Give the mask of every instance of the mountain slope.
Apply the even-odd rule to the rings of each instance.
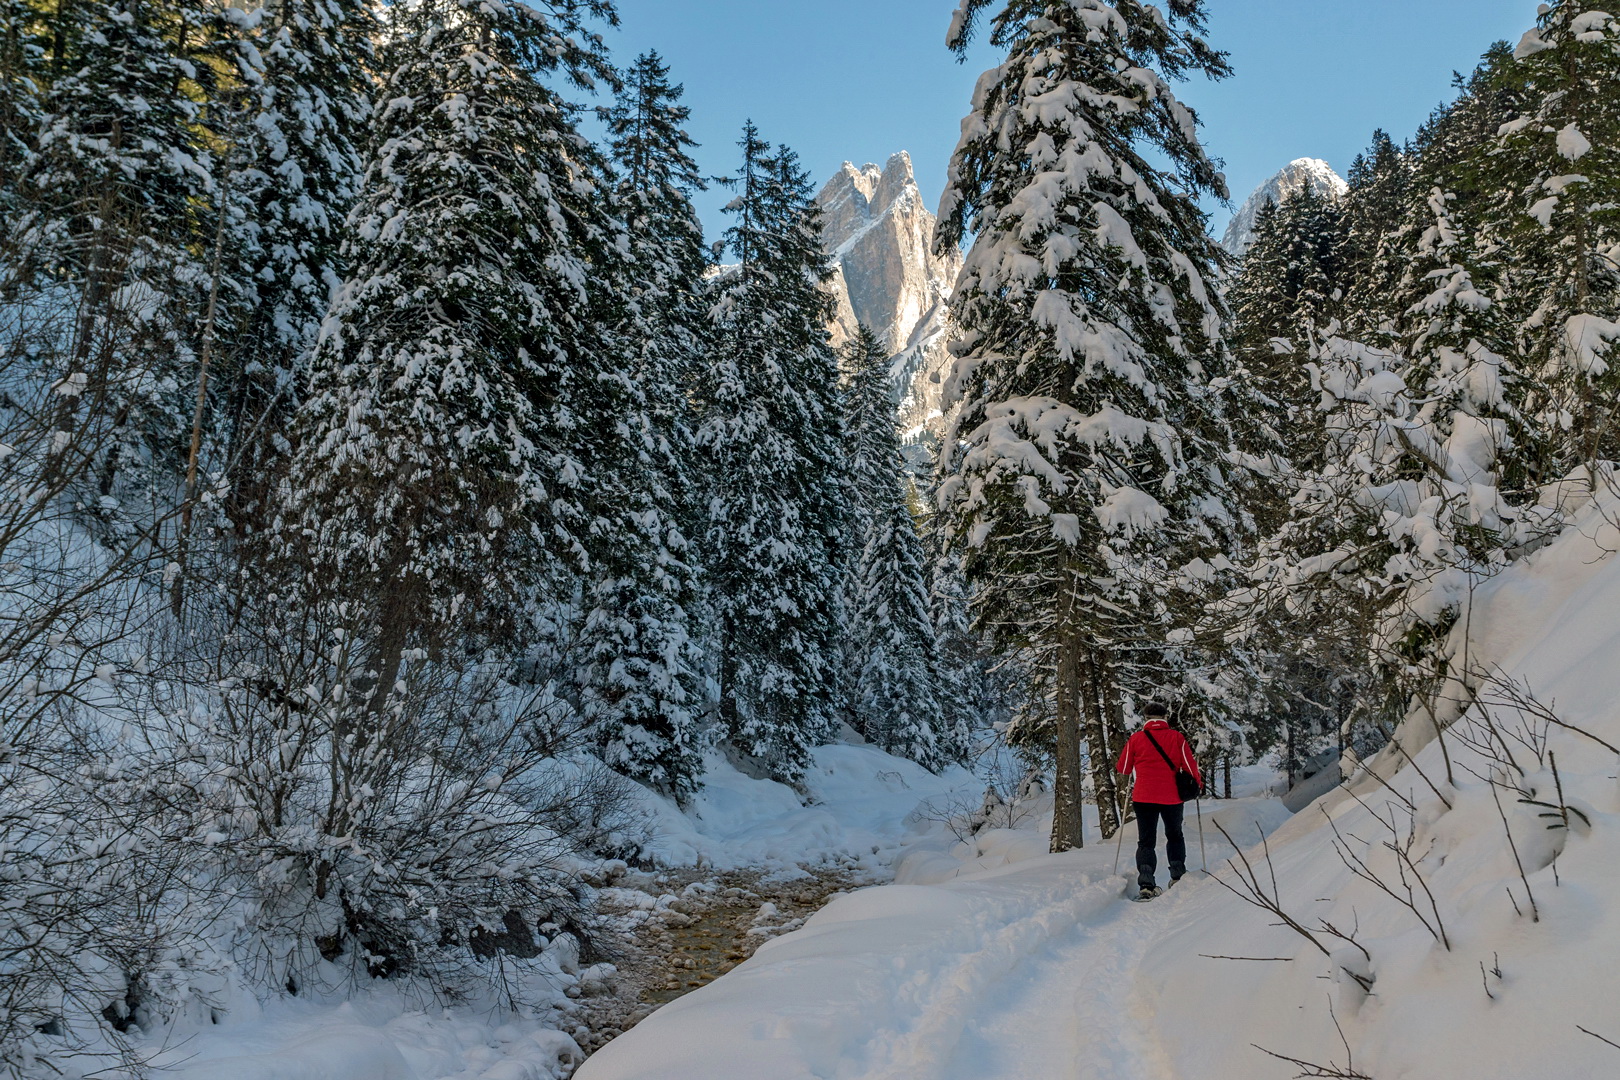
[[[1327,162],[1312,158],[1302,158],[1294,161],[1257,188],[1244,203],[1228,226],[1221,244],[1234,257],[1242,257],[1253,243],[1255,226],[1260,213],[1267,204],[1279,204],[1289,196],[1308,188],[1335,199],[1342,197],[1348,190],[1348,185]]]
[[[893,155],[882,169],[872,163],[859,168],[847,162],[817,196],[824,213],[824,237],[837,266],[833,286],[838,298],[838,314],[832,331],[835,346],[847,341],[859,323],[873,330],[895,355],[893,375],[903,426],[915,433],[938,423],[940,386],[933,378],[946,364],[947,301],[962,263],[959,254],[941,258],[932,252],[936,217],[925,207],[908,153]]]

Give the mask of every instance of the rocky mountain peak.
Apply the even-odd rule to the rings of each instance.
[[[1348,193],[1348,185],[1326,161],[1313,158],[1301,158],[1294,161],[1258,187],[1247,199],[1229,224],[1221,244],[1234,257],[1242,257],[1253,243],[1255,225],[1262,210],[1269,204],[1279,204],[1290,196],[1307,189],[1313,189],[1320,194],[1336,200]]]
[[[939,385],[931,379],[946,360],[946,304],[962,264],[960,253],[934,254],[933,245],[936,219],[923,202],[909,154],[903,151],[890,157],[884,166],[845,164],[817,196],[823,211],[824,242],[835,263],[834,287],[839,307],[832,331],[833,343],[843,345],[863,323],[883,340],[895,356],[894,378],[902,416],[908,428],[921,432],[938,413]]]
[[[835,250],[865,231],[904,200],[920,199],[910,155],[903,151],[892,156],[883,168],[871,163],[859,167],[847,161],[818,197],[824,212],[824,233],[829,247]]]

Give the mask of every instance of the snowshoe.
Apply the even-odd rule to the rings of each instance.
[[[1141,889],[1134,902],[1147,902],[1159,896],[1163,895],[1163,890],[1155,886]]]

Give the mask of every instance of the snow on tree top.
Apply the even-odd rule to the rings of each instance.
[[[1254,241],[1257,218],[1266,205],[1280,203],[1290,196],[1308,188],[1335,200],[1348,193],[1348,185],[1326,161],[1313,158],[1301,158],[1295,160],[1261,185],[1251,194],[1233,218],[1223,237],[1222,246],[1235,257],[1242,257]]]

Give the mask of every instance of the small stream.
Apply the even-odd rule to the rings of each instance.
[[[580,1024],[574,1036],[590,1055],[664,1005],[713,982],[749,958],[764,942],[798,928],[837,895],[874,883],[869,876],[846,867],[819,867],[782,873],[757,870],[724,872],[688,871],[649,873],[625,870],[598,891],[601,914],[619,926],[609,959],[617,971],[609,978],[591,981],[576,1016]]]

